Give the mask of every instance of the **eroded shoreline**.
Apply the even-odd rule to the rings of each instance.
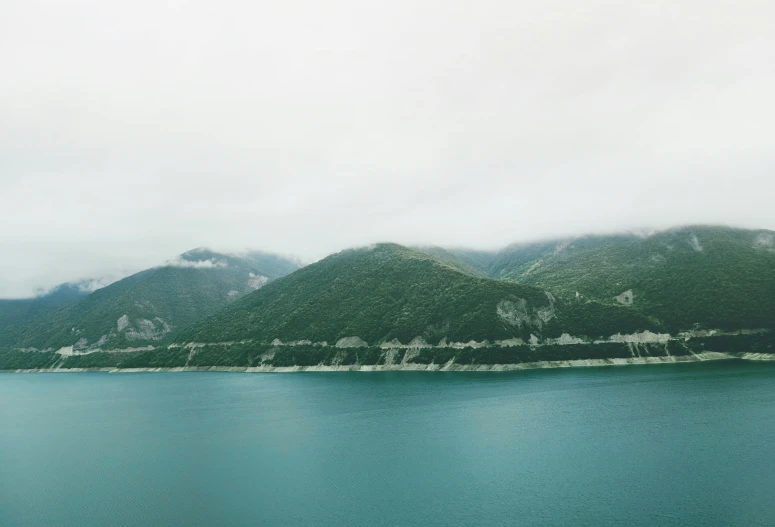
[[[385,365],[358,365],[272,366],[242,367],[218,366],[192,366],[149,368],[56,368],[5,370],[0,370],[1,373],[78,373],[93,372],[126,373],[181,372],[214,372],[261,373],[328,372],[366,372],[399,371],[458,372],[497,372],[542,369],[571,368],[685,363],[732,360],[742,360],[760,362],[775,361],[775,354],[751,353],[737,353],[703,352],[703,353],[681,356],[640,357],[546,361],[518,363],[514,364],[424,364],[408,363]]]

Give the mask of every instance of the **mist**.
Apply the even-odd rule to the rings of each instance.
[[[65,281],[123,275],[168,261],[199,245],[225,251],[257,249],[315,260],[339,249],[381,241],[494,249],[514,242],[549,237],[708,223],[774,229],[775,103],[775,6],[769,2],[652,2],[641,6],[611,1],[549,2],[400,0],[392,3],[302,0],[280,4],[257,2],[138,1],[121,5],[81,0],[72,2],[12,1],[0,4],[0,200],[0,297],[22,297]]]

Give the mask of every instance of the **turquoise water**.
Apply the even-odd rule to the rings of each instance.
[[[0,526],[87,526],[356,525],[775,525],[775,364],[717,363],[501,373],[421,373],[411,372],[271,374],[196,373],[148,374],[0,374]]]

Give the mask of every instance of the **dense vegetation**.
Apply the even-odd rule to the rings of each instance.
[[[78,368],[115,368],[123,365],[142,352],[95,352],[84,355],[80,355],[70,356],[61,361],[61,367],[73,369]]]
[[[578,293],[582,299],[591,299],[606,305],[620,306],[615,297],[632,290],[632,305],[625,308],[644,314],[672,332],[696,327],[728,329],[775,327],[775,232],[701,226],[670,230],[645,237],[631,235],[593,236],[512,246],[497,252],[451,251],[460,259],[490,277],[538,286],[551,291],[559,298],[572,299]]]
[[[745,335],[693,339],[664,345],[587,344],[547,345],[547,339],[567,334],[591,341],[644,330],[673,333],[695,329],[775,328],[775,232],[692,226],[642,237],[633,235],[599,236],[517,245],[495,252],[423,247],[415,250],[390,243],[341,252],[292,273],[297,263],[267,254],[222,255],[201,249],[184,254],[179,263],[141,272],[76,301],[61,297],[62,309],[48,307],[31,322],[0,327],[0,349],[16,349],[0,353],[0,369],[63,367],[70,368],[297,365],[338,364],[380,364],[388,355],[377,345],[397,340],[405,345],[419,337],[431,345],[489,341],[487,349],[422,348],[407,360],[411,362],[440,364],[448,362],[482,364],[631,356],[632,352],[684,354],[690,351],[773,352],[773,340],[769,337]],[[94,353],[63,358],[53,353],[28,353],[18,348],[34,347],[41,349],[75,345],[77,349],[137,348],[152,343],[157,349],[118,353]],[[496,341],[541,339],[543,346],[498,347]],[[165,347],[169,343],[236,343],[229,346]],[[257,277],[280,278],[251,293]],[[310,344],[286,346],[271,344],[276,338],[285,343],[303,341]],[[349,348],[332,346],[350,336]]]
[[[709,351],[736,354],[750,352],[775,354],[775,334],[766,334],[696,338],[688,340],[672,340],[665,344],[641,344],[636,346],[621,343],[527,346],[474,348],[470,347],[456,348],[386,349],[374,346],[368,347],[341,348],[311,344],[290,346],[254,343],[238,343],[231,345],[213,344],[195,348],[172,347],[138,352],[97,352],[86,355],[62,357],[53,352],[0,351],[0,370],[34,369],[127,368],[234,367],[348,366],[392,365],[409,364],[442,366],[451,362],[457,365],[492,365],[587,359],[625,359],[635,357],[678,357]]]
[[[250,339],[262,342],[306,340],[335,343],[341,338],[356,336],[373,345],[396,339],[405,344],[419,336],[433,345],[443,340],[461,342],[520,338],[527,341],[531,335],[552,337],[571,330],[587,335],[609,335],[623,328],[638,330],[654,328],[655,324],[640,314],[593,303],[587,313],[577,307],[555,304],[550,295],[538,288],[472,276],[434,256],[393,244],[383,244],[372,248],[344,251],[300,270],[238,301],[213,317],[180,335],[180,342],[217,342]]]
[[[751,328],[771,328],[775,326],[775,247],[771,233],[714,228],[692,228],[661,233],[647,238],[609,245],[576,254],[539,267],[519,281],[546,287],[571,297],[576,291],[585,296],[614,304],[617,295],[629,290],[633,293],[632,309],[641,311],[661,321],[672,331],[698,327],[728,329]]]
[[[37,369],[44,369],[50,367],[62,359],[56,352],[28,352],[16,350],[0,350],[0,370]]]
[[[42,349],[74,345],[78,348],[99,347],[110,349],[141,346],[169,341],[182,329],[216,312],[238,297],[252,291],[258,284],[255,277],[265,277],[270,280],[293,271],[298,264],[273,255],[254,253],[238,256],[220,254],[205,250],[196,250],[184,254],[175,265],[168,265],[143,271],[98,290],[68,307],[7,328],[0,333],[0,347],[34,347]],[[125,316],[125,321],[118,321]]]
[[[77,284],[63,284],[48,292],[35,298],[15,299],[0,299],[0,334],[12,328],[31,320],[61,309],[76,302],[85,297],[88,293]]]

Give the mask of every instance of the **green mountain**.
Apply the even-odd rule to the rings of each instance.
[[[734,229],[723,227],[695,226],[670,230],[646,236],[626,235],[585,237],[511,246],[496,253],[479,253],[480,271],[491,277],[546,288],[562,299],[594,300],[603,304],[617,306],[647,315],[672,332],[696,328],[714,329],[775,328],[775,233],[771,231]],[[465,263],[471,252],[451,251]]]
[[[482,259],[490,259],[495,253],[476,253],[475,251],[455,250],[451,250],[436,246],[421,246],[413,248],[418,251],[434,257],[448,266],[453,268],[463,273],[480,278],[488,278],[487,266],[482,264],[481,260],[465,258],[469,254],[480,254]]]
[[[558,302],[551,293],[537,287],[473,276],[441,257],[393,244],[381,244],[370,248],[344,251],[308,266],[237,301],[213,317],[196,325],[179,336],[179,342],[216,342],[250,340],[261,342],[280,341],[301,341],[362,344],[372,345],[395,341],[406,344],[412,341],[436,345],[440,343],[521,339],[526,343],[532,338],[553,338],[565,333],[603,338],[619,331],[659,330],[659,325],[640,313],[594,302]]]
[[[563,333],[594,339],[645,330],[671,332],[708,329],[731,330],[775,328],[775,232],[701,226],[675,229],[646,236],[630,235],[594,236],[517,245],[492,253],[430,247],[411,249],[391,244],[337,253],[235,303],[216,316],[183,333],[180,339],[210,342],[239,340],[336,342],[344,337],[356,337],[372,345],[396,339],[405,344],[418,337],[434,345],[442,340],[459,342],[537,337],[554,338]]]
[[[73,346],[76,350],[129,348],[160,344],[172,340],[181,329],[211,315],[245,294],[260,288],[271,281],[294,271],[299,265],[294,261],[274,255],[256,252],[239,255],[220,254],[204,249],[196,249],[163,266],[146,270],[109,285],[62,309],[7,328],[0,333],[0,347],[9,347],[46,349]]]
[[[77,283],[64,283],[46,293],[33,298],[17,299],[0,299],[0,333],[24,323],[52,312],[57,311],[87,296],[89,292]]]
[[[0,331],[8,349],[0,353],[0,369],[143,368],[256,368],[261,371],[300,367],[316,368],[493,369],[578,361],[586,365],[684,361],[728,358],[765,359],[775,355],[775,232],[700,226],[680,228],[648,235],[592,236],[515,245],[496,252],[431,247],[409,248],[391,243],[344,251],[297,270],[295,263],[266,255],[227,256],[202,250],[184,254],[172,264],[133,275],[56,312],[45,315],[15,331]],[[107,354],[96,350],[138,348],[151,344],[156,348]],[[79,355],[63,355],[52,351],[72,344]],[[32,353],[22,349],[30,346],[51,351]]]
[[[530,273],[538,266],[551,261],[567,258],[572,255],[598,248],[641,239],[637,235],[618,234],[607,236],[595,235],[567,238],[552,239],[513,244],[496,251],[487,251],[464,248],[448,248],[444,249],[432,248],[422,250],[431,254],[437,250],[443,251],[463,265],[473,269],[481,275],[496,279],[519,281],[522,276]]]

